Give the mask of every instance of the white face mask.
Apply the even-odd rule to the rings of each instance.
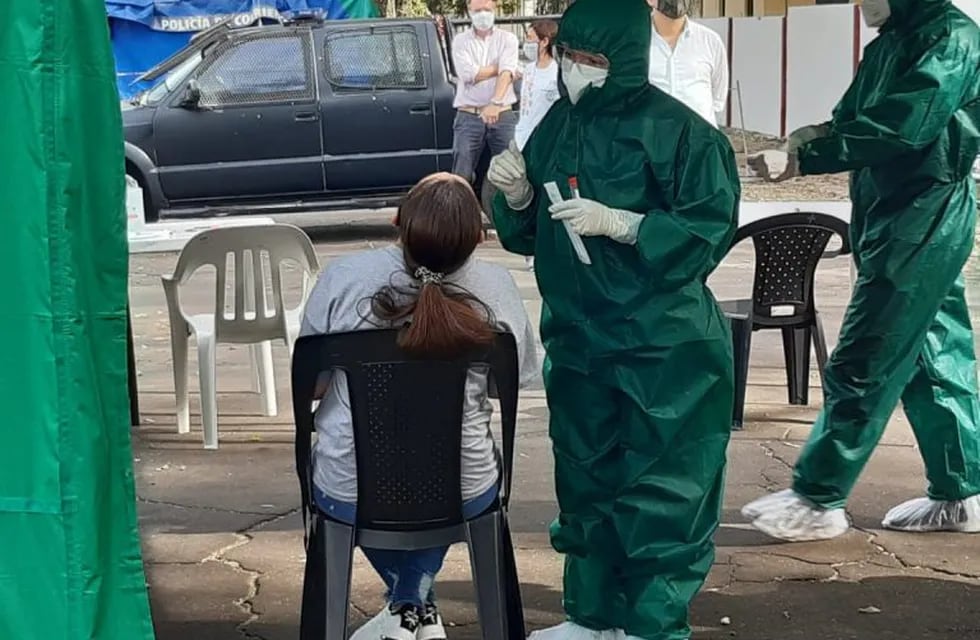
[[[861,6],[860,4],[864,20],[867,26],[873,28],[882,27],[891,15],[891,8],[888,0],[863,0]]]
[[[473,12],[471,16],[472,23],[474,28],[479,31],[487,31],[493,28],[495,21],[495,16],[493,12],[488,10]]]
[[[562,79],[568,91],[570,101],[575,105],[581,97],[590,87],[601,88],[608,77],[608,70],[573,62],[565,57],[561,64]]]
[[[531,61],[537,61],[539,53],[539,46],[537,42],[526,42],[523,46],[523,52],[525,58]]]

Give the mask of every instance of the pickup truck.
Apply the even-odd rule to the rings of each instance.
[[[194,37],[188,46],[141,77],[157,83],[124,107],[126,172],[143,190],[146,221],[175,217],[383,207],[396,205],[405,192],[423,176],[452,167],[454,73],[452,67],[450,22],[431,19],[328,21],[314,19],[238,28],[222,23]],[[486,204],[492,188],[478,177],[477,186]],[[478,176],[484,175],[489,158],[484,157]]]

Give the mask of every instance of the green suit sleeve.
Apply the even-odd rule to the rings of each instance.
[[[522,211],[516,211],[509,206],[503,193],[498,192],[493,199],[493,213],[494,223],[500,242],[507,251],[526,256],[534,256],[536,228],[536,215],[538,199],[536,194],[529,207]]]
[[[966,58],[952,44],[931,51],[922,56],[911,70],[895,79],[881,95],[871,98],[867,106],[857,112],[843,103],[831,124],[831,135],[800,146],[799,157],[801,172],[805,175],[837,173],[888,163],[899,155],[924,148],[937,139],[961,105],[964,80],[973,76],[974,70],[965,68]],[[877,73],[872,69],[865,69],[864,73]]]
[[[673,290],[692,282],[705,279],[725,255],[736,232],[740,186],[734,154],[729,144],[716,138],[708,141],[681,140],[677,157],[673,206],[668,210],[649,211],[639,227],[636,246],[651,269],[650,286],[656,290]]]

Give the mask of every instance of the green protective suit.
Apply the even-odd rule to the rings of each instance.
[[[0,273],[4,274],[4,302],[0,318],[0,404],[3,408],[0,467],[0,639],[9,640],[147,640],[153,636],[138,534],[129,428],[126,326],[128,256],[124,207],[123,147],[118,95],[103,0],[1,0],[0,5],[0,95],[4,99],[0,125]]]
[[[929,496],[937,500],[959,500],[980,493],[980,421],[973,339],[961,272],[973,247],[976,212],[976,187],[970,173],[980,145],[980,29],[947,0],[890,0],[893,15],[869,45],[853,83],[833,113],[828,136],[803,145],[798,152],[803,175],[852,171],[851,196],[853,203],[851,236],[859,275],[838,343],[825,372],[825,404],[795,470],[794,490],[827,509],[843,506],[859,474],[879,440],[896,405],[901,400],[920,446],[930,484]]]
[[[547,354],[545,376],[560,514],[551,529],[554,548],[565,555],[564,606],[571,621],[592,629],[622,628],[631,635],[650,640],[688,639],[688,604],[701,587],[714,559],[713,539],[719,520],[733,399],[733,368],[729,326],[705,282],[726,253],[736,230],[740,190],[733,151],[726,137],[691,111],[647,82],[651,33],[649,8],[643,0],[577,0],[563,17],[557,44],[607,56],[611,71],[602,89],[589,89],[574,106],[566,97],[554,104],[523,150],[535,199],[526,211],[512,211],[502,196],[495,198],[494,217],[501,242],[510,251],[536,257],[536,276],[543,300],[541,334]],[[554,181],[569,199],[569,177],[577,177],[581,196],[614,208],[645,214],[634,247],[603,237],[583,238],[593,264],[580,263],[561,224],[551,219],[544,184]]]

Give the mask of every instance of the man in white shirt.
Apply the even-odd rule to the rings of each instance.
[[[713,125],[717,126],[717,114],[725,110],[729,93],[729,75],[727,55],[724,43],[716,32],[688,18],[690,0],[647,0],[653,9],[653,29],[650,60],[650,83],[683,103]]]
[[[452,41],[452,55],[458,80],[454,105],[457,112],[454,126],[453,173],[472,182],[485,145],[489,146],[493,156],[503,152],[513,140],[518,117],[512,106],[518,101],[512,85],[519,62],[519,44],[517,35],[494,27],[495,0],[469,0],[469,11],[473,27],[459,34]]]

